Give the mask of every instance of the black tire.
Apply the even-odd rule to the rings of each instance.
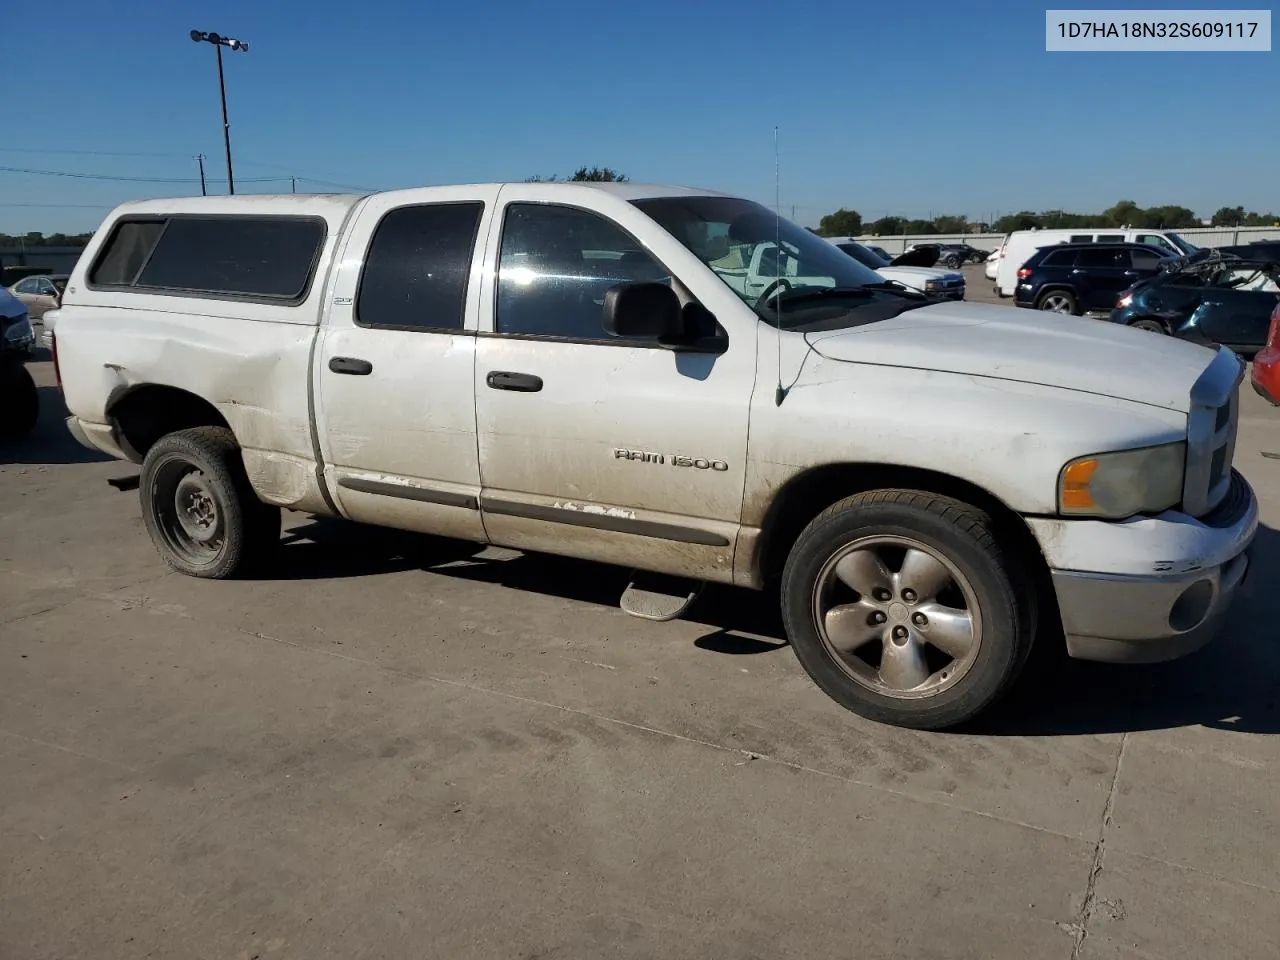
[[[39,396],[37,387],[28,370],[21,364],[0,359],[0,440],[19,440],[29,435],[37,424],[39,413]]]
[[[1019,572],[995,538],[989,517],[974,508],[957,500],[921,491],[886,489],[857,494],[829,507],[808,525],[792,548],[784,569],[781,596],[783,619],[790,642],[802,666],[823,691],[847,709],[872,720],[917,729],[940,730],[969,721],[992,705],[1013,683],[1030,653],[1035,631],[1035,609]],[[823,638],[818,625],[822,584],[835,559],[851,546],[875,538],[905,538],[947,559],[963,576],[978,607],[975,649],[958,677],[931,694],[886,695],[854,677]],[[869,640],[870,647],[888,649],[888,632],[883,640]],[[945,667],[930,678],[946,677]]]
[[[143,462],[139,487],[143,519],[153,542],[168,566],[181,573],[201,578],[226,579],[242,575],[264,565],[274,553],[280,538],[281,517],[279,508],[260,502],[248,480],[238,445],[228,428],[207,426],[178,431],[161,437],[149,450]],[[179,500],[188,504],[190,509],[179,511]]]
[[[959,257],[955,255],[950,255],[943,259],[943,265],[951,269],[959,269],[962,263]]]
[[[1158,319],[1143,317],[1130,322],[1129,326],[1135,329],[1157,334],[1168,335],[1169,331],[1165,325]]]
[[[1061,289],[1053,289],[1041,293],[1036,302],[1036,309],[1057,312],[1072,315],[1079,315],[1080,311],[1076,298],[1069,290]],[[1055,298],[1063,303],[1066,309],[1056,309],[1049,305],[1055,302]]]

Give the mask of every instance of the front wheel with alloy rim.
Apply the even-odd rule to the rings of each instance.
[[[917,729],[943,729],[963,723],[986,709],[1012,684],[1030,652],[1034,614],[1019,598],[1014,569],[997,541],[987,516],[961,501],[920,491],[881,490],[858,494],[832,506],[812,521],[793,546],[783,574],[782,609],[788,636],[802,666],[826,693],[849,710],[874,720]]]
[[[1068,291],[1060,290],[1054,290],[1043,295],[1037,305],[1039,310],[1073,315],[1077,313],[1077,305],[1074,297]]]
[[[224,579],[240,575],[271,554],[278,544],[281,526],[280,510],[259,500],[248,480],[239,448],[229,429],[209,426],[183,430],[165,435],[148,450],[141,472],[139,488],[143,518],[151,538],[165,562],[180,573],[203,578]]]

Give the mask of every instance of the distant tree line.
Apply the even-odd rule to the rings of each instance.
[[[579,168],[569,178],[562,178],[557,175],[528,177],[525,182],[559,182],[565,179],[572,182],[626,182],[629,178],[625,175],[607,167],[602,168],[594,166],[590,168],[584,166]]]
[[[842,208],[821,218],[816,232],[824,236],[852,236],[872,234],[881,236],[980,233],[999,233],[1038,228],[1136,227],[1178,229],[1201,226],[1201,221],[1191,209],[1177,205],[1166,205],[1143,208],[1129,200],[1123,200],[1101,213],[1093,214],[1074,213],[1061,210],[1023,211],[1001,217],[994,223],[971,221],[965,215],[940,215],[927,220],[888,216],[866,223],[856,210]],[[1280,225],[1280,214],[1247,212],[1241,207],[1222,207],[1212,216],[1211,225],[1228,227]]]
[[[0,233],[0,248],[13,249],[28,247],[52,246],[57,247],[64,246],[83,247],[94,234],[88,233],[69,235],[61,233],[55,233],[47,236],[40,232],[29,232],[23,235],[11,235]]]

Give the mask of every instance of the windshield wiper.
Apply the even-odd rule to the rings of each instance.
[[[826,288],[822,287],[793,287],[779,292],[770,297],[768,302],[792,302],[808,299],[821,299],[832,296],[857,296],[870,297],[881,288],[880,284],[860,286],[838,286]]]

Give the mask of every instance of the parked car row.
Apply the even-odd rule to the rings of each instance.
[[[936,258],[921,255],[924,251],[920,248],[910,249],[895,258],[888,257],[882,250],[864,245],[851,237],[833,237],[827,241],[889,281],[893,281],[928,295],[949,300],[965,300],[966,284],[964,275],[958,272],[939,269],[931,265],[930,261],[936,262]]]
[[[1272,314],[1280,303],[1280,243],[1268,241],[1201,251],[1173,231],[1119,229],[1108,231],[1017,231],[1007,236],[999,251],[988,258],[985,272],[1001,295],[1011,295],[1016,306],[1073,315],[1092,313],[1129,326],[1206,345],[1224,345],[1247,357],[1262,350],[1267,341]]]

